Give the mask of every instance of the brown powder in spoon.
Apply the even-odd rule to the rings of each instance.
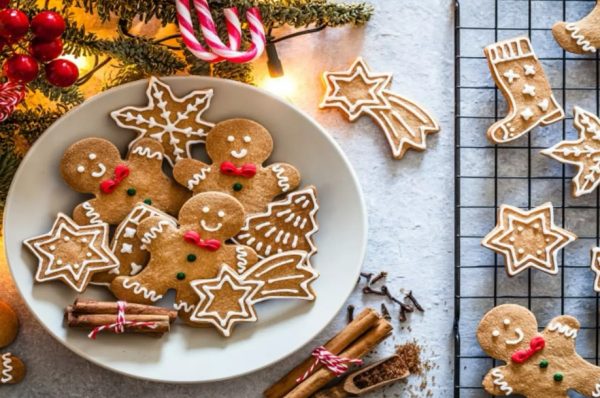
[[[359,388],[365,388],[395,378],[402,376],[407,370],[412,374],[420,374],[422,370],[421,367],[420,355],[421,349],[414,341],[397,347],[396,353],[399,357],[393,357],[377,366],[357,376],[354,380],[355,385]]]

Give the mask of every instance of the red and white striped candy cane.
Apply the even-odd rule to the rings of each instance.
[[[205,49],[203,45],[199,42],[195,36],[193,24],[191,16],[191,8],[188,0],[176,0],[177,17],[179,26],[183,41],[186,45],[190,52],[200,59],[207,62],[218,62],[224,59]]]

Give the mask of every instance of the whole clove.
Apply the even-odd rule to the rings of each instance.
[[[414,296],[412,290],[411,290],[406,294],[405,298],[411,301],[414,306],[417,310],[421,312],[425,312],[424,308],[423,308]]]
[[[383,271],[371,279],[369,284],[371,285],[375,284],[382,279],[386,278],[387,276],[387,272]]]
[[[373,278],[373,273],[368,273],[362,272],[361,271],[360,276],[366,279],[367,286],[368,284],[369,286],[372,276]]]
[[[354,305],[351,304],[347,306],[347,322],[350,323],[354,320],[354,312],[355,308]]]
[[[381,311],[383,318],[389,321],[391,320],[391,316],[387,307],[384,303],[381,303]]]
[[[386,294],[383,290],[379,291],[374,289],[369,286],[366,286],[362,288],[363,294],[372,294],[382,296],[386,296]]]

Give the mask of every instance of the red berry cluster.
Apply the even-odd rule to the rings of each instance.
[[[61,37],[66,27],[65,21],[61,15],[53,11],[43,11],[32,18],[31,22],[26,14],[19,10],[5,8],[8,4],[8,0],[0,0],[0,17],[0,48],[20,42],[31,29],[34,38],[30,42],[28,54],[13,54],[5,62],[3,68],[4,73],[10,81],[22,83],[29,83],[37,77],[39,70],[39,63],[44,64],[46,79],[53,85],[60,87],[69,87],[77,80],[79,73],[77,66],[71,61],[64,59],[56,59],[62,54],[63,44]]]

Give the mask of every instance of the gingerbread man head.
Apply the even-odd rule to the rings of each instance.
[[[270,133],[261,125],[253,121],[246,119],[230,119],[216,125],[208,134],[206,140],[206,150],[211,159],[216,163],[228,161],[235,164],[242,163],[251,163],[259,165],[265,162],[271,154],[273,149],[273,142]]]
[[[508,304],[498,306],[486,314],[479,324],[477,331],[477,338],[483,350],[490,356],[497,359],[508,361],[514,352],[523,349],[528,346],[531,340],[537,333],[537,322],[534,314],[525,308],[517,305]]]

